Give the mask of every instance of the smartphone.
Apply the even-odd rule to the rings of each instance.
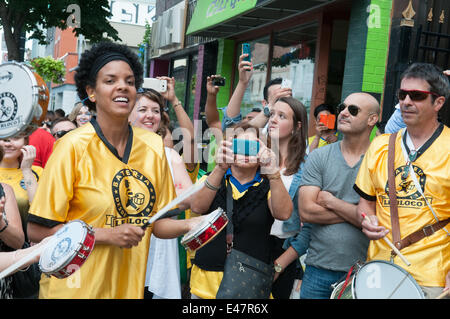
[[[245,61],[251,62],[251,48],[249,43],[243,43],[242,46],[242,54],[248,54],[248,56],[244,58],[244,62]]]
[[[259,146],[259,141],[254,140],[238,139],[233,139],[233,152],[236,154],[241,154],[247,156],[255,156],[258,154],[260,145]]]
[[[221,76],[217,76],[212,79],[212,84],[215,86],[225,86],[225,78]]]
[[[326,126],[330,129],[334,129],[335,127],[336,116],[333,114],[322,114],[321,116],[320,114],[319,122],[323,123]]]
[[[292,88],[292,81],[289,79],[283,79],[281,84],[281,88]]]
[[[158,92],[162,93],[167,91],[167,82],[166,80],[162,80],[155,78],[144,78],[144,81],[142,87],[145,89],[153,89],[157,91]]]

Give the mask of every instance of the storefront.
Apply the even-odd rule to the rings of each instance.
[[[217,70],[229,80],[229,85],[219,98],[219,105],[225,107],[237,82],[237,63],[241,50],[242,43],[249,43],[251,47],[254,72],[243,101],[241,109],[243,116],[254,107],[261,107],[264,86],[271,79],[280,77],[290,79],[292,83],[293,96],[302,102],[312,114],[314,107],[322,103],[337,104],[341,99],[345,62],[347,37],[352,1],[277,1],[206,1],[197,1],[197,6],[187,31],[187,35],[197,35],[220,38],[219,43]],[[310,135],[315,132],[311,124]]]
[[[292,83],[293,96],[304,103],[309,111],[309,135],[315,135],[313,111],[316,106],[326,102],[335,106],[353,92],[366,92],[372,94],[382,105],[389,47],[399,43],[389,43],[393,0],[310,0],[304,1],[278,0],[184,0],[179,5],[185,4],[184,43],[175,50],[162,54],[151,60],[151,76],[165,75],[174,76],[177,80],[177,95],[182,100],[191,119],[202,124],[201,137],[206,127],[204,109],[206,98],[206,77],[212,74],[220,74],[226,78],[226,84],[216,97],[219,109],[226,106],[237,83],[237,64],[243,43],[250,43],[254,70],[252,79],[245,94],[241,109],[242,114],[246,115],[253,107],[261,107],[264,86],[270,80],[278,77],[290,79]],[[383,114],[385,122],[391,113],[392,105]]]

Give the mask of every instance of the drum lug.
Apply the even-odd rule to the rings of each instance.
[[[86,259],[86,256],[85,255],[78,252],[77,255],[78,257],[82,259]]]

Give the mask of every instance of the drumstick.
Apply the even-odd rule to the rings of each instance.
[[[437,297],[436,299],[444,299],[442,298],[446,297],[446,295],[450,293],[450,289],[448,289],[446,290]]]
[[[204,185],[204,180],[200,182],[198,182],[177,197],[165,206],[158,212],[145,223],[141,228],[145,230],[152,223],[163,216],[166,213],[173,207],[177,205],[192,195],[200,190]]]
[[[18,269],[19,269],[24,265],[40,254],[46,247],[46,245],[44,245],[40,247],[32,251],[32,252],[8,267],[3,271],[0,274],[0,279],[4,278]]]
[[[407,266],[410,266],[411,264],[405,257],[392,243],[388,238],[384,237],[382,239],[386,242],[391,249],[398,255]],[[362,217],[367,221],[370,223],[371,223],[371,221],[368,216],[364,213],[361,213]]]

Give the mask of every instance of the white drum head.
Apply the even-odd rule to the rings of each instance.
[[[84,240],[86,236],[87,230],[84,223],[76,220],[69,223],[57,231],[48,244],[48,246],[41,255],[39,263],[42,272],[46,273],[55,271],[67,265],[67,263],[71,261],[78,251],[80,245]]]
[[[356,299],[424,299],[423,292],[417,283],[407,271],[396,265],[385,261],[373,261],[363,265],[356,275],[354,282],[354,291]]]
[[[5,138],[13,136],[21,132],[31,121],[34,115],[34,107],[38,100],[37,93],[34,93],[37,82],[31,71],[25,66],[16,62],[9,62],[0,65],[0,138]]]
[[[199,225],[184,235],[181,242],[185,242],[195,237],[213,224],[216,219],[223,213],[223,211],[219,206],[219,208],[205,216],[203,220],[201,221]]]

